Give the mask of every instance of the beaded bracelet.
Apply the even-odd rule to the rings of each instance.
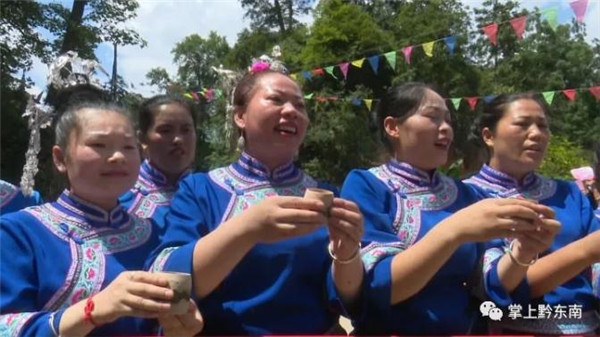
[[[505,253],[507,253],[510,257],[513,262],[520,266],[527,267],[528,267],[536,263],[539,257],[539,254],[536,254],[536,255],[532,260],[527,263],[524,263],[520,261],[513,255],[512,251],[515,240],[512,240],[508,248],[505,248]]]
[[[84,320],[88,322],[95,327],[99,325],[93,320],[92,315],[92,311],[94,310],[95,306],[93,300],[93,296],[92,296],[87,299],[86,304],[84,308]]]
[[[345,260],[338,259],[334,254],[333,251],[332,243],[330,242],[328,246],[328,250],[329,254],[334,261],[340,264],[348,264],[352,262],[358,257],[360,256],[360,244],[359,244],[357,249],[353,255],[349,258]]]

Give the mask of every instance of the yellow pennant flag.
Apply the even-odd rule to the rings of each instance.
[[[365,99],[363,100],[369,111],[371,111],[372,105],[372,101],[374,100],[370,99]]]
[[[189,93],[185,93],[184,96],[185,97],[192,99],[193,99],[193,96]]]
[[[426,43],[422,44],[423,49],[425,53],[428,57],[432,57],[433,55],[433,48],[435,41],[433,41]]]
[[[296,81],[297,79],[297,74],[296,73],[292,73],[291,75],[290,73],[290,77],[294,80]]]
[[[365,60],[365,58],[361,58],[363,59],[353,61],[352,64],[353,65],[359,68],[362,68],[362,66]]]

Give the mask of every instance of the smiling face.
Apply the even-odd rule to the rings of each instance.
[[[240,106],[236,107],[235,123],[244,132],[246,143],[246,151],[253,156],[260,160],[268,166],[276,167],[292,160],[294,155],[298,150],[305,136],[309,121],[301,91],[297,84],[287,76],[277,73],[268,73],[259,77],[248,95],[247,101],[244,107]]]
[[[450,114],[443,98],[432,90],[426,88],[423,98],[417,109],[407,118],[401,122],[395,117],[387,117],[384,121],[385,128],[392,145],[396,159],[410,164],[422,170],[432,170],[446,163],[450,146],[453,140],[453,132]]]
[[[153,121],[148,130],[141,138],[142,147],[147,157],[152,164],[167,176],[179,177],[186,169],[190,168],[195,158],[196,138],[196,134],[193,120],[190,111],[185,107],[178,103],[165,104],[160,105],[153,110]]]
[[[494,130],[485,127],[482,132],[483,140],[491,151],[490,166],[496,169],[508,174],[517,179],[521,179],[526,174],[539,168],[546,152],[550,136],[547,117],[543,109],[534,99],[520,99],[507,104],[505,109]]]
[[[139,170],[140,160],[133,128],[128,118],[123,115],[113,111],[102,111],[91,109],[77,111],[77,130],[70,131],[66,150],[58,146],[53,146],[53,156],[55,164],[59,172],[67,174],[71,192],[78,197],[89,202],[108,210],[116,206],[118,197],[131,188],[135,184]]]

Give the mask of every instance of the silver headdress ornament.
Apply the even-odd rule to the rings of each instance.
[[[249,69],[250,72],[258,72],[267,70],[271,70],[280,72],[286,74],[290,73],[288,70],[280,59],[282,55],[280,45],[275,45],[272,50],[271,56],[264,54],[259,57],[252,60],[252,64]]]
[[[22,116],[28,118],[28,127],[30,131],[29,145],[26,154],[26,161],[21,178],[20,185],[23,195],[32,195],[35,182],[34,178],[38,171],[38,155],[41,149],[41,139],[40,134],[41,130],[51,125],[54,115],[54,109],[47,105],[41,103],[43,92],[34,98],[30,96],[24,112]],[[108,75],[98,62],[91,60],[85,60],[78,57],[76,52],[70,51],[58,57],[49,67],[49,73],[47,77],[48,82],[54,89],[59,90],[74,87],[80,85],[90,85],[102,90],[102,86],[98,80],[94,78],[94,73],[96,69],[100,70],[108,76]]]

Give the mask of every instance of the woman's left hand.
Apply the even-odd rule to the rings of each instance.
[[[162,327],[165,336],[194,336],[200,333],[204,326],[203,319],[194,301],[190,298],[188,312],[182,315],[168,314],[163,314],[158,317],[158,321]]]
[[[329,232],[333,254],[340,260],[344,261],[352,258],[360,248],[360,244],[364,231],[363,217],[358,206],[353,202],[339,198],[335,198],[329,212]]]

